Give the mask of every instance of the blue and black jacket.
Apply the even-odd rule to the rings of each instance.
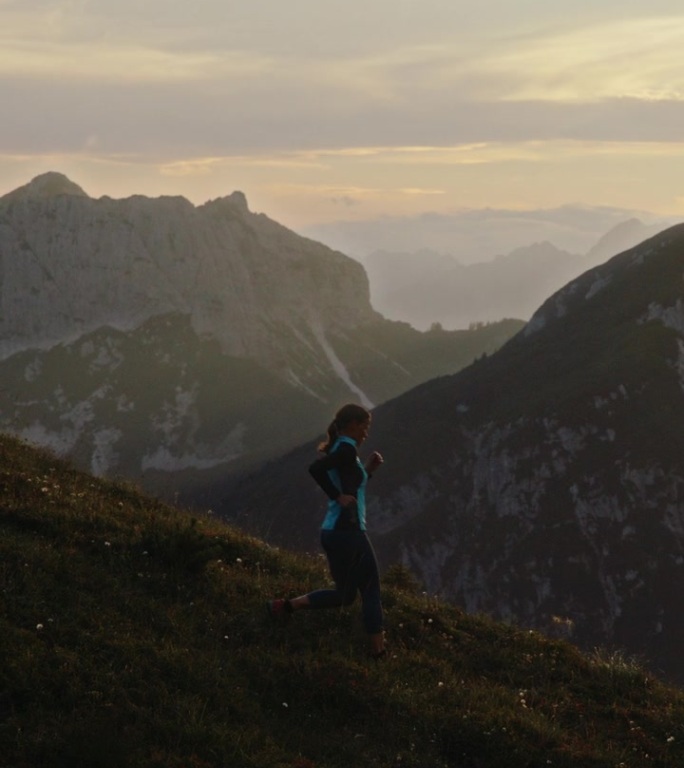
[[[327,512],[322,525],[322,530],[366,530],[366,518],[365,487],[369,476],[358,455],[356,441],[346,436],[340,436],[335,441],[327,454],[316,461],[309,467],[309,472],[329,498]],[[343,507],[337,500],[342,493],[356,497],[356,503]]]

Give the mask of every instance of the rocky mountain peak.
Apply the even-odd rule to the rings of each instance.
[[[48,172],[37,176],[27,184],[10,193],[5,197],[37,199],[53,198],[62,195],[66,195],[82,197],[88,197],[85,191],[78,185],[73,182],[66,176],[58,172]]]
[[[245,195],[238,191],[198,207],[181,198],[151,198],[136,196],[122,200],[90,198],[63,174],[49,172],[11,193],[0,200],[0,305],[0,358],[30,347],[47,348],[66,339],[74,339],[105,325],[129,331],[150,317],[171,313],[188,314],[197,333],[215,336],[225,353],[258,358],[264,364],[287,371],[291,365],[280,338],[284,327],[313,338],[336,328],[353,328],[376,317],[370,304],[367,278],[360,264],[315,242],[302,238],[264,215],[250,213]]]
[[[231,194],[224,199],[229,202],[234,206],[247,213],[249,210],[247,199],[244,193],[240,191],[236,190]]]

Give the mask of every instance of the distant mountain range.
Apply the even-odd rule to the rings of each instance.
[[[401,215],[364,219],[357,217],[310,226],[301,233],[339,250],[364,263],[375,251],[413,253],[426,250],[452,256],[462,265],[482,263],[534,243],[549,242],[560,250],[575,254],[587,254],[605,234],[631,220],[638,220],[661,231],[678,222],[677,218],[658,216],[646,211],[577,204],[534,209],[504,208],[461,209],[449,212],[426,212],[411,216]],[[606,254],[607,258],[629,246],[625,246]]]
[[[419,333],[406,324],[385,320],[370,304],[367,277],[362,267],[347,256],[295,234],[265,216],[251,213],[241,192],[196,207],[181,197],[93,199],[62,174],[49,173],[0,198],[0,429],[49,447],[95,473],[133,478],[155,493],[211,504],[205,489],[226,474],[275,456],[314,436],[340,403],[352,399],[375,405],[430,378],[458,370],[485,352],[492,352],[521,327],[519,320],[496,324],[468,333]]]
[[[643,656],[653,668],[683,682],[681,643],[684,632],[680,595],[684,589],[684,233],[683,224],[667,230],[574,279],[543,303],[524,329],[499,350],[454,375],[426,383],[375,409],[368,450],[379,449],[386,464],[371,481],[369,515],[374,543],[383,564],[401,561],[413,570],[428,590],[473,611],[547,630],[557,621],[571,628],[579,645],[617,647]],[[225,497],[224,511],[244,526],[283,546],[315,549],[324,499],[307,475],[306,466],[316,453],[313,442],[272,463],[265,472],[247,477]]]
[[[437,323],[446,328],[467,328],[472,322],[488,322],[507,317],[514,317],[527,320],[546,298],[578,275],[655,234],[661,229],[660,225],[646,225],[634,218],[617,224],[584,255],[569,253],[548,242],[541,242],[518,248],[503,256],[479,263],[463,265],[454,257],[428,250],[406,253],[376,251],[363,260],[369,279],[372,305],[388,318],[404,321],[419,329],[426,329]]]

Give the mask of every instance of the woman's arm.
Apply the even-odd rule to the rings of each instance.
[[[343,506],[347,506],[355,497],[358,488],[363,478],[357,463],[357,452],[353,445],[343,442],[333,453],[325,455],[313,462],[309,468],[310,474],[330,499],[339,501]],[[341,489],[336,487],[328,475],[328,470],[337,470],[339,474]]]

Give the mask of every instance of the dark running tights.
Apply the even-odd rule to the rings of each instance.
[[[363,623],[367,634],[377,634],[383,630],[383,614],[380,596],[380,584],[378,566],[374,551],[366,533],[361,531],[332,531],[322,530],[321,535],[321,543],[327,557],[331,575],[336,585],[336,589],[321,589],[308,594],[311,609],[331,608],[350,605],[354,602],[357,592],[361,594]]]

